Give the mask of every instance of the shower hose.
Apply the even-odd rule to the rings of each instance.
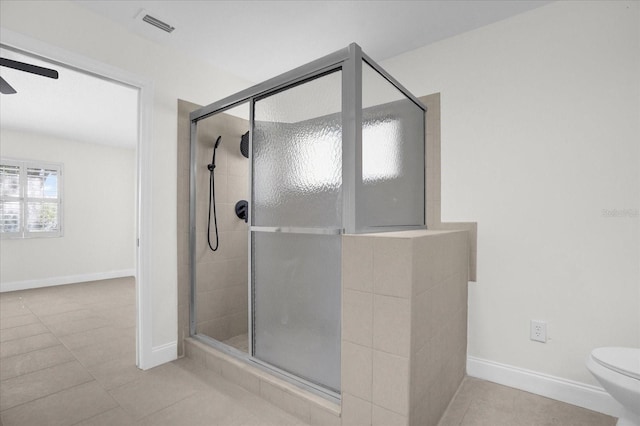
[[[214,175],[216,151],[221,139],[222,138],[218,137],[213,150],[212,163],[208,165],[208,169],[210,172],[209,204],[208,211],[207,241],[210,249],[213,251],[217,250],[219,246],[219,238],[218,233],[216,209],[215,202],[215,179]],[[214,248],[211,242],[211,214],[213,210],[213,216],[215,232],[215,246]]]

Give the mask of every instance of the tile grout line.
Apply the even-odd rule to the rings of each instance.
[[[371,392],[371,398],[370,421],[372,426],[374,422],[374,416],[373,412],[374,404],[374,394],[373,396],[374,386],[373,384],[374,380],[374,351],[375,321],[374,319],[375,315],[375,305],[374,301],[376,292],[375,283],[376,269],[376,265],[375,244],[372,244],[371,253],[372,276],[371,289],[372,298],[371,321],[371,346],[370,350],[371,356],[371,382],[370,386]]]
[[[99,327],[92,329],[79,331],[75,333],[70,333],[67,335],[59,336],[51,330],[48,324],[45,324],[40,316],[34,312],[27,306],[27,307],[38,320],[49,332],[58,341],[59,345],[53,345],[48,347],[63,346],[70,354],[74,360],[60,363],[56,365],[63,365],[67,363],[77,362],[88,375],[92,379],[87,381],[58,391],[15,406],[3,411],[4,412],[10,409],[32,402],[66,391],[85,384],[94,382],[98,386],[116,403],[118,408],[122,409],[125,413],[131,417],[127,411],[122,407],[118,401],[91,372],[89,369],[64,342],[60,340],[60,337],[69,336],[80,333],[108,327],[108,326]],[[85,421],[91,418],[96,417],[106,412],[116,408],[117,407],[113,407],[87,418],[83,419],[73,424],[76,425]],[[68,312],[75,312],[86,309],[82,308],[52,315],[66,314]],[[31,373],[55,366],[49,366],[30,372]],[[26,353],[48,348],[46,347],[27,352]],[[26,354],[25,353],[14,355],[19,356]],[[26,373],[15,377],[19,377],[29,373]],[[129,306],[127,305],[121,305],[117,307]],[[72,321],[63,321],[66,322],[74,322]],[[119,327],[113,327],[117,329]]]
[[[61,345],[63,344],[58,340],[59,343],[54,345],[46,346],[39,348],[23,352],[17,354],[4,357],[1,357],[0,360],[4,360],[18,356],[20,356],[34,352],[44,349],[45,349]],[[54,338],[55,336],[57,341],[57,337],[54,335]],[[44,333],[42,334],[46,334],[48,333]],[[28,337],[32,337],[34,336],[30,336]],[[51,333],[50,333],[48,334],[53,334]]]
[[[58,391],[27,401],[5,409],[0,412],[0,413],[4,413],[15,408],[43,399],[74,388],[80,386],[81,386],[96,380],[91,375],[92,379],[87,381],[70,386],[66,388],[60,389]],[[63,365],[67,363],[71,363],[75,361],[69,361],[64,363],[58,364],[59,365]],[[42,370],[37,370],[40,371]],[[11,379],[6,379],[9,380]]]

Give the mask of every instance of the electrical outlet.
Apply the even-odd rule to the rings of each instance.
[[[531,320],[530,325],[530,340],[534,341],[538,341],[546,344],[547,338],[547,323],[543,321]]]

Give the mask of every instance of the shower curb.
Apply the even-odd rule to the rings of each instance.
[[[192,338],[186,338],[184,342],[185,346],[185,356],[192,360],[197,364],[217,374],[250,392],[262,398],[292,415],[313,426],[341,426],[341,410],[340,405],[297,387],[248,363],[209,346]]]

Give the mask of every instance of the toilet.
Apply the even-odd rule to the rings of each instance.
[[[623,406],[624,412],[617,422],[617,426],[640,426],[640,348],[607,347],[593,349],[587,360],[587,367],[610,395]]]

